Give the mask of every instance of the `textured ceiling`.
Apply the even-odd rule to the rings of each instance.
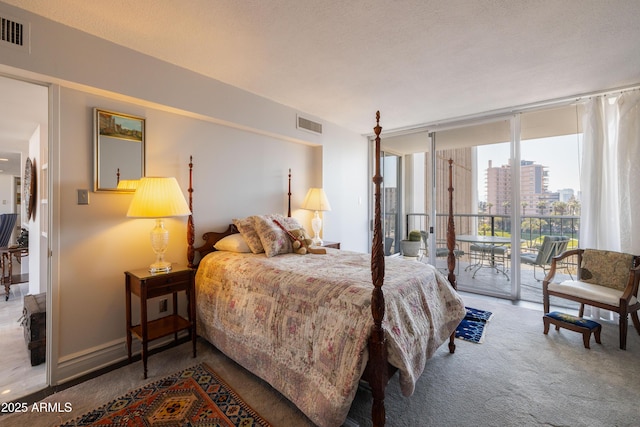
[[[266,0],[1,0],[53,20],[219,80],[362,133],[371,133],[376,109],[382,112],[382,125],[388,130],[453,118],[640,83],[640,0],[538,0],[532,1],[492,0]]]

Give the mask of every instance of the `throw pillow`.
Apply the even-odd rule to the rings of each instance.
[[[581,280],[588,283],[604,286],[610,288],[621,290],[625,289],[629,279],[629,271],[632,266],[633,259],[633,255],[619,252],[590,249],[585,249],[582,257],[581,274]]]
[[[245,241],[241,234],[237,233],[225,237],[217,242],[214,246],[215,249],[219,251],[226,251],[240,253],[250,253],[252,252],[248,245]]]
[[[260,238],[257,233],[254,226],[254,217],[250,216],[245,218],[233,219],[233,223],[236,227],[253,253],[256,254],[264,252],[264,250]]]

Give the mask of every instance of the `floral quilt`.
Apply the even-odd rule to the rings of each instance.
[[[368,359],[367,341],[373,324],[370,301],[373,288],[370,267],[371,255],[328,249],[326,255],[308,255],[286,254],[269,258],[262,254],[243,254],[219,251],[210,254],[201,261],[196,277],[198,333],[230,357],[277,389],[319,426],[340,426],[346,418]],[[385,276],[384,287],[386,312],[383,324],[387,337],[389,362],[400,370],[399,378],[403,395],[410,396],[427,360],[441,344],[447,340],[465,314],[464,303],[443,275],[430,265],[398,258],[385,259]]]

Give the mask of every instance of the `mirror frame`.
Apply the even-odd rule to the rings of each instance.
[[[137,180],[145,176],[145,118],[106,110],[94,107],[94,192],[124,192],[129,193],[134,192],[136,188],[118,188],[119,180]],[[108,123],[114,123],[119,126],[116,130],[108,126]],[[105,173],[113,174],[107,179]],[[137,155],[141,156],[138,164]],[[118,132],[122,129],[126,132]],[[124,162],[122,165],[117,162]]]

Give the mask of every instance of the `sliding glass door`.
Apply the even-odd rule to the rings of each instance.
[[[578,247],[580,220],[580,162],[582,150],[582,134],[581,127],[582,105],[569,105],[560,107],[521,114],[520,167],[520,222],[521,235],[520,272],[520,299],[537,302],[541,301],[541,282],[549,268],[552,257],[566,250]],[[557,272],[557,279],[570,278],[575,271],[575,266],[565,264]]]
[[[455,253],[457,264],[456,275],[459,290],[507,298],[512,298],[515,288],[510,259],[510,250],[513,245],[511,207],[513,203],[511,160],[511,119],[492,121],[434,132],[435,142],[434,176],[436,193],[434,203],[437,212],[435,232],[436,250],[436,266],[445,270],[447,264],[446,237],[449,200],[448,188],[449,170],[449,160],[453,160],[453,204],[456,239]]]
[[[423,238],[420,260],[431,263],[444,272],[447,266],[446,232],[449,203],[448,185],[449,175],[449,160],[453,160],[453,204],[456,238],[457,282],[460,290],[505,298],[541,302],[541,280],[549,269],[550,257],[538,259],[538,253],[544,250],[545,236],[564,241],[550,253],[578,246],[580,199],[579,178],[582,137],[580,122],[581,113],[580,106],[564,105],[546,109],[520,113],[479,122],[383,138],[384,220],[387,254],[399,253],[399,242],[411,229],[420,231]],[[575,272],[575,266],[564,266],[563,271],[568,275]]]
[[[401,173],[402,169],[401,156],[383,151],[382,150],[380,156],[381,173],[383,180],[381,187],[382,219],[384,251],[387,256],[399,253],[400,249],[400,240],[403,239],[401,193],[402,195],[402,177]]]

